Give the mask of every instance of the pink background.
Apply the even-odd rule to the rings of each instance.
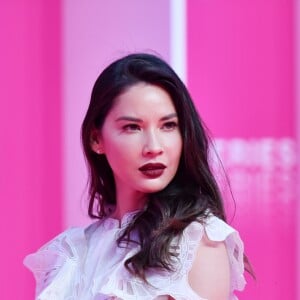
[[[62,228],[62,214],[61,210],[62,196],[61,115],[61,71],[60,38],[61,18],[58,0],[47,1],[27,0],[25,1],[0,1],[0,8],[1,56],[0,54],[1,78],[1,103],[0,118],[1,150],[0,163],[1,167],[0,188],[1,193],[0,210],[1,251],[0,262],[1,269],[0,274],[1,289],[0,294],[1,299],[33,299],[33,279],[22,264],[23,257],[44,243]]]
[[[257,281],[249,280],[246,291],[241,295],[240,299],[296,299],[296,214],[296,152],[295,148],[296,128],[295,116],[296,100],[294,94],[294,52],[295,42],[293,38],[294,29],[293,10],[293,2],[277,0],[267,1],[195,1],[187,1],[188,20],[187,31],[188,85],[197,104],[200,112],[215,137],[220,138],[222,142],[221,155],[224,159],[224,165],[230,177],[237,207],[235,218],[233,223],[239,230],[245,241],[247,253],[257,275]],[[235,157],[227,152],[235,150]]]
[[[181,60],[188,85],[200,112],[212,132],[231,181],[237,207],[233,225],[239,229],[246,245],[246,250],[257,275],[257,282],[249,278],[246,290],[239,299],[296,299],[297,252],[296,247],[298,205],[296,210],[296,141],[299,136],[299,94],[297,85],[299,70],[298,48],[299,43],[298,2],[274,0],[270,1],[199,0],[183,1],[125,1],[33,0],[5,0],[0,2],[1,74],[1,169],[0,185],[1,195],[1,213],[0,224],[2,241],[1,264],[1,298],[6,299],[33,299],[34,285],[32,276],[22,265],[22,258],[67,227],[88,222],[85,211],[85,186],[86,174],[80,146],[79,131],[93,82],[103,67],[118,56],[134,51],[150,51],[159,53],[168,61],[175,65],[174,58]],[[172,21],[172,7],[181,4],[186,4],[183,18],[186,22],[186,35],[180,33]],[[175,54],[174,39],[186,49],[179,58]]]

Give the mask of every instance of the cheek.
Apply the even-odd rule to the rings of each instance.
[[[171,139],[168,144],[169,153],[171,153],[174,158],[177,158],[181,156],[182,150],[182,140],[181,136],[176,136]]]
[[[113,169],[118,168],[119,168],[124,165],[129,163],[136,154],[137,145],[134,143],[129,139],[124,139],[117,137],[116,139],[112,139],[108,140],[104,143],[104,151],[106,156],[109,163]]]
[[[138,143],[131,140],[132,139],[128,139],[126,140],[122,139],[122,141],[120,141],[112,146],[110,152],[124,159],[128,158],[129,161],[130,157],[135,157],[140,148]]]

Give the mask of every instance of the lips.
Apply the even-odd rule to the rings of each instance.
[[[159,163],[148,163],[139,168],[139,172],[140,170],[144,176],[151,178],[155,178],[159,177],[163,174],[164,170],[167,167],[163,164]]]

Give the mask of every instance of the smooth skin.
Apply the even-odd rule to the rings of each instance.
[[[121,220],[125,213],[143,208],[147,199],[147,193],[156,192],[166,187],[174,177],[177,171],[182,151],[182,139],[179,128],[179,122],[175,108],[169,95],[160,87],[144,83],[138,83],[127,90],[116,98],[114,105],[108,114],[101,130],[95,129],[91,137],[91,149],[99,155],[105,155],[113,171],[116,187],[116,209],[112,217]],[[189,283],[191,287],[200,297],[210,300],[228,300],[230,271],[228,257],[225,245],[221,242],[211,242],[205,233],[198,247],[194,263],[189,274]],[[161,176],[153,179],[145,177],[139,170],[145,163],[163,163],[166,167]]]
[[[202,297],[209,300],[227,300],[229,296],[230,280],[230,266],[227,251],[224,242],[215,242],[209,240],[206,234],[204,234],[198,247],[196,257],[189,275],[189,281],[190,285],[195,292]]]

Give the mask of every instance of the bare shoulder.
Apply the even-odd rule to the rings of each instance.
[[[200,296],[212,300],[227,300],[229,295],[230,285],[230,265],[225,243],[223,242],[209,240],[209,239],[205,233],[199,243],[194,261],[191,269],[189,273],[189,283],[193,290]]]

